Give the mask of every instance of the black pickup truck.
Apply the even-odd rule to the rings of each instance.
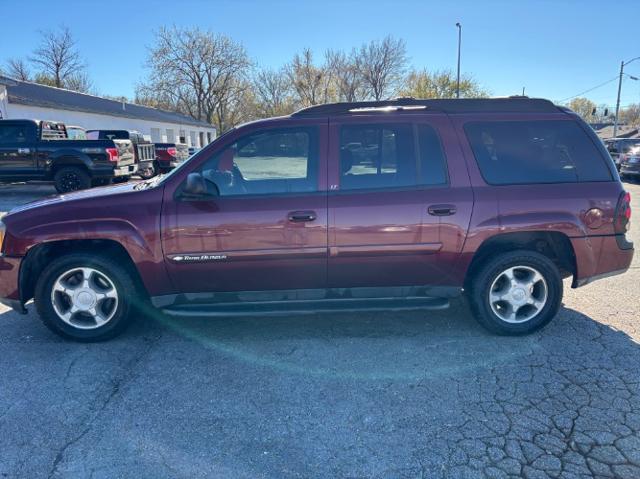
[[[58,192],[62,193],[91,187],[92,185],[103,184],[115,178],[131,176],[137,168],[133,157],[120,158],[116,145],[110,140],[69,140],[65,125],[57,122],[30,120],[0,120],[0,182],[27,181],[53,181]]]

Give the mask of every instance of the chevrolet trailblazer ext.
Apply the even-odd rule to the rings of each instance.
[[[291,313],[339,309],[364,310],[383,308],[443,308],[451,298],[465,292],[477,320],[498,334],[526,334],[541,328],[555,316],[561,303],[564,277],[573,276],[573,288],[629,268],[634,249],[625,236],[630,220],[630,199],[603,144],[575,114],[546,100],[518,97],[502,99],[424,100],[413,99],[313,106],[289,116],[251,123],[232,130],[167,175],[142,182],[73,193],[39,201],[17,208],[3,218],[0,264],[0,295],[2,302],[24,313],[24,303],[33,297],[41,319],[56,334],[82,341],[104,340],[121,332],[149,302],[168,314],[225,315]]]

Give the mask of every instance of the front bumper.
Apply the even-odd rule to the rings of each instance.
[[[16,257],[10,257],[0,256],[0,304],[3,304],[23,314],[26,313],[20,294],[19,281],[19,275],[22,258]]]

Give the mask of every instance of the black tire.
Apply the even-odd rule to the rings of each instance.
[[[469,285],[468,298],[473,314],[480,324],[493,333],[504,335],[521,335],[533,333],[548,324],[556,315],[562,302],[563,286],[561,275],[555,264],[547,257],[539,253],[527,250],[516,250],[491,257],[485,261],[470,280]],[[540,273],[546,284],[546,302],[532,319],[517,323],[508,322],[497,315],[492,308],[490,301],[490,290],[495,280],[507,269],[520,266],[532,268]]]
[[[100,178],[92,180],[92,185],[93,187],[98,186],[105,186],[111,184],[112,180],[111,178]]]
[[[44,324],[53,332],[63,337],[81,342],[92,342],[103,341],[114,337],[122,333],[132,320],[132,304],[138,296],[136,285],[129,272],[114,260],[97,255],[85,253],[72,253],[56,259],[47,266],[40,276],[36,285],[34,298],[37,311]],[[117,307],[113,308],[114,312],[112,317],[104,324],[93,329],[81,329],[65,322],[56,312],[52,299],[52,289],[58,278],[66,272],[81,267],[85,267],[94,269],[106,276],[113,285],[118,295]]]
[[[159,168],[156,162],[152,162],[149,167],[142,170],[139,170],[137,174],[143,179],[146,180],[150,179],[154,177],[158,174],[159,170]]]
[[[54,179],[55,189],[60,193],[66,193],[83,189],[87,189],[91,187],[91,179],[88,173],[83,169],[79,167],[62,167],[55,172]]]

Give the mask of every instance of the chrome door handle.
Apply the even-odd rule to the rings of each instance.
[[[27,154],[31,152],[30,148],[18,148],[18,153],[21,154]]]

